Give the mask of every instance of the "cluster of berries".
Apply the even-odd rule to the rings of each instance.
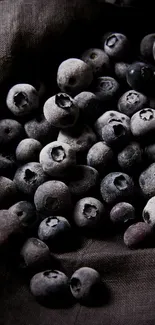
[[[86,267],[76,270],[69,281],[65,274],[56,270],[50,270],[51,262],[51,252],[71,248],[74,229],[90,230],[95,233],[98,229],[102,230],[108,224],[117,229],[123,227],[125,245],[132,249],[151,244],[154,236],[155,220],[155,85],[155,34],[146,35],[142,40],[140,46],[140,57],[135,59],[131,44],[125,35],[118,33],[106,33],[101,40],[101,48],[92,48],[85,51],[80,58],[71,58],[62,62],[58,68],[57,77],[58,93],[44,100],[43,106],[41,96],[46,97],[45,93],[39,92],[31,84],[16,84],[9,90],[6,100],[7,108],[12,118],[0,119],[0,242],[1,246],[8,244],[18,236],[23,237],[25,241],[20,254],[26,268],[34,271],[30,286],[32,294],[40,301],[50,299],[59,300],[70,292],[80,303],[91,301],[102,282],[99,274],[96,270]]]

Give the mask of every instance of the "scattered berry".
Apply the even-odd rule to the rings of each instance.
[[[75,58],[71,58],[62,62],[59,67],[57,73],[57,83],[61,91],[64,92],[74,95],[75,95],[84,90],[86,90],[91,83],[93,79],[93,75],[92,68],[83,61],[79,59]]]

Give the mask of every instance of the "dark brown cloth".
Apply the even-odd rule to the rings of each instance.
[[[137,45],[142,35],[154,31],[154,20],[147,18],[147,24],[145,24],[148,11],[144,11],[140,8],[136,9],[127,9],[115,8],[100,1],[90,0],[63,1],[41,0],[8,0],[0,2],[0,95],[4,99],[8,87],[16,82],[31,81],[36,78],[41,78],[49,88],[54,87],[53,80],[58,65],[62,59],[81,53],[88,46],[99,46],[100,35],[107,31],[125,32]],[[108,300],[99,307],[82,307],[78,303],[67,308],[55,309],[48,309],[38,304],[29,291],[28,282],[16,266],[15,259],[10,263],[8,258],[1,255],[0,272],[0,325],[111,325],[155,325],[155,248],[132,251],[125,247],[121,236],[108,236],[102,239],[86,239],[80,249],[71,252],[56,255],[60,269],[70,276],[78,267],[87,266],[93,267],[100,272],[103,280],[107,287]]]

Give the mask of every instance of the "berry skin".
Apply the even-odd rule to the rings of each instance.
[[[67,144],[59,141],[55,141],[50,143],[43,148],[40,153],[40,159],[39,157],[40,163],[44,171],[45,172],[51,176],[56,177],[64,177],[69,170],[69,168],[75,165],[76,163],[76,154],[74,150]]]
[[[24,135],[24,130],[21,124],[15,120],[11,119],[4,119],[0,120],[0,147],[6,149],[6,146],[8,150],[8,146],[12,148],[12,147],[17,145],[23,137]]]
[[[8,244],[9,242],[10,237],[17,232],[18,228],[18,222],[16,216],[10,214],[8,210],[0,210],[0,246],[2,246]]]
[[[107,169],[114,159],[114,154],[111,148],[105,143],[101,141],[93,145],[89,150],[87,154],[87,164],[92,167],[93,167],[99,171],[102,172]]]
[[[40,271],[44,269],[49,265],[51,257],[50,255],[50,251],[48,247],[45,243],[40,240],[36,238],[28,238],[25,242],[21,249],[20,256],[22,257],[24,264],[25,267],[32,270],[36,271]]]
[[[114,66],[115,74],[119,82],[126,82],[126,77],[127,69],[129,68],[129,64],[125,62],[119,62],[115,63],[115,68]]]
[[[43,214],[48,216],[55,215],[60,215],[65,213],[69,211],[71,207],[71,201],[69,189],[67,185],[60,181],[58,181],[52,180],[54,181],[50,181],[46,182],[38,187],[35,193],[34,197],[34,201],[37,211]]]
[[[25,164],[29,162],[38,162],[39,160],[39,154],[42,148],[42,146],[40,142],[39,141],[32,138],[27,138],[23,140],[18,144],[18,145],[16,149],[16,157],[17,161],[23,164]]]
[[[58,135],[57,141],[63,142],[68,144],[76,153],[80,153],[88,151],[90,148],[97,140],[96,134],[93,131],[88,125],[84,125],[80,124],[82,125],[78,125],[78,127],[68,130],[61,130]]]
[[[29,196],[33,196],[35,192],[39,185],[40,185],[48,180],[48,175],[45,174],[40,163],[34,162],[30,162],[18,168],[15,174],[14,178],[14,182],[18,189],[23,193]]]
[[[122,224],[122,225],[129,222],[130,221],[134,221],[135,219],[135,211],[134,207],[130,204],[126,202],[120,202],[115,205],[110,212],[110,220],[115,224]]]
[[[131,200],[131,199],[134,194],[134,184],[132,178],[128,175],[124,173],[118,172],[113,172],[111,173],[110,173],[106,176],[103,179],[100,186],[100,189],[103,200],[108,204],[113,204],[113,205],[124,200],[128,200],[127,201]]]
[[[125,147],[122,151],[118,153],[117,160],[119,165],[124,172],[133,172],[139,168],[139,166],[142,162],[142,150],[138,142],[131,142],[130,144]]]
[[[129,130],[130,130],[130,118],[126,115],[116,111],[111,110],[106,112],[99,117],[95,123],[94,127],[96,132],[102,140],[102,128],[106,125],[112,122],[118,122],[122,123],[123,126]]]
[[[56,128],[52,127],[44,117],[43,115],[40,115],[35,118],[27,122],[24,127],[25,129],[25,131],[28,137],[31,138],[38,140],[40,142],[45,145],[46,144],[52,141],[54,141],[57,136],[58,130],[57,132]]]
[[[9,90],[6,101],[7,106],[12,113],[17,116],[23,116],[28,114],[35,110],[39,107],[39,98],[38,94],[36,90],[32,85],[26,84],[19,84],[15,85]]]
[[[94,91],[95,95],[100,99],[98,100],[105,101],[111,101],[117,98],[118,94],[119,94],[120,86],[118,82],[113,78],[108,76],[103,76],[105,77],[101,77],[97,78],[96,82],[95,83],[95,87]]]
[[[99,286],[101,285],[101,278],[99,273],[95,270],[89,267],[81,267],[81,268],[75,271],[71,278],[70,283],[70,288],[71,292],[75,299],[79,301],[82,304],[86,304],[90,302],[91,300],[95,300],[96,299],[97,289],[99,290]]]
[[[155,172],[155,163],[152,163],[148,168],[141,173],[139,179],[139,183],[141,190],[145,197],[149,199],[150,198],[154,196],[155,196],[155,176],[154,178]]]
[[[24,232],[27,228],[29,230],[35,226],[38,220],[37,215],[36,217],[36,212],[35,208],[33,204],[27,201],[20,201],[10,207],[7,211],[11,213],[11,215],[14,215],[18,221],[20,227]]]
[[[86,90],[91,83],[93,79],[93,73],[91,67],[81,60],[76,58],[71,58],[62,62],[59,67],[57,73],[57,83],[61,91],[70,94],[75,95],[79,93],[84,90]]]
[[[65,299],[68,294],[69,286],[69,281],[67,276],[63,273],[59,271],[55,270],[46,270],[46,271],[38,273],[34,275],[30,282],[30,288],[31,292],[35,298],[41,302],[47,302],[49,301],[54,304],[59,301]]]
[[[83,118],[86,122],[90,124],[94,124],[94,122],[102,113],[103,109],[100,102],[95,94],[91,92],[85,91],[80,93],[76,96],[74,98],[76,106],[78,106],[80,110],[80,112]]]
[[[68,94],[63,93],[59,93],[51,97],[45,102],[43,110],[45,118],[49,123],[51,125],[58,128],[65,128],[72,127],[76,122],[78,118],[79,114],[79,110],[74,101]]]
[[[144,222],[139,222],[137,223],[132,225],[128,228],[124,234],[124,242],[126,246],[132,249],[142,247],[147,245],[152,236],[152,230],[151,226]]]
[[[0,177],[0,209],[4,209],[10,207],[10,205],[17,201],[18,197],[17,187],[16,186],[15,182],[8,178],[1,176]]]
[[[102,128],[102,139],[106,144],[115,148],[117,147],[117,149],[123,146],[129,141],[130,135],[130,131],[121,123],[117,121],[113,121],[109,123]]]
[[[150,199],[149,199],[143,210],[142,216],[144,221],[145,222],[151,226],[153,226],[154,228],[155,224],[155,196],[154,196]]]
[[[14,156],[12,154],[3,152],[4,153],[0,153],[0,175],[7,177],[12,177],[16,169],[16,164]]]
[[[83,198],[77,202],[74,208],[73,217],[73,219],[76,225],[77,226],[81,228],[91,229],[95,227],[95,228],[99,226],[101,221],[105,214],[105,211],[103,203],[102,203],[98,200],[96,198],[90,197],[86,197],[84,198]]]
[[[141,54],[147,61],[152,62],[153,60],[153,45],[155,41],[155,34],[153,33],[151,34],[149,34],[144,37],[141,41],[140,46],[140,52]]]
[[[66,243],[70,235],[71,229],[71,227],[68,221],[68,220],[63,217],[59,216],[53,216],[45,219],[40,223],[38,230],[38,237],[43,241],[53,248],[62,248]]]
[[[92,192],[96,190],[97,184],[98,186],[99,175],[96,169],[92,167],[84,165],[76,165],[70,172],[70,176],[69,174],[70,179],[67,183],[71,194],[74,196],[81,197],[87,195]]]
[[[126,36],[122,34],[118,33],[113,33],[109,35],[104,42],[103,48],[107,55],[114,60],[118,61],[125,58],[128,54],[129,48],[130,50],[129,42]]]
[[[152,65],[142,62],[136,62],[132,64],[128,68],[126,76],[127,78],[127,82],[132,89],[136,90],[145,94],[148,95],[154,94],[155,80],[155,69]]]
[[[155,162],[155,144],[151,144],[146,147],[145,148],[145,158],[146,156],[148,160],[152,162]]]
[[[131,121],[131,131],[134,137],[142,137],[147,135],[150,133],[155,131],[155,110],[150,108],[145,108],[137,112],[132,116]]]
[[[118,102],[118,109],[120,112],[125,114],[129,116],[130,117],[138,111],[139,111],[144,108],[147,107],[148,102],[148,98],[144,95],[136,91],[132,90],[128,91],[122,95]]]
[[[110,61],[108,56],[103,50],[96,48],[91,48],[87,50],[83,53],[83,54],[81,58],[84,62],[88,64],[92,68],[94,75],[99,76],[107,75],[108,70],[109,72],[110,65]]]

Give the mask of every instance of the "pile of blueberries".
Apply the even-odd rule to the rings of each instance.
[[[75,271],[70,280],[63,272],[51,269],[51,252],[71,249],[73,236],[73,229],[79,229],[85,233],[90,230],[92,234],[103,231],[107,224],[112,229],[121,229],[124,233],[124,244],[130,248],[147,247],[153,242],[155,222],[155,63],[155,34],[146,35],[140,42],[140,53],[135,53],[131,43],[124,34],[110,32],[105,34],[102,39],[100,48],[91,48],[85,51],[80,58],[69,58],[62,62],[58,68],[57,77],[58,93],[46,98],[44,90],[39,92],[30,84],[16,84],[9,90],[6,100],[7,109],[13,118],[0,119],[0,242],[1,248],[20,238],[23,239],[20,255],[24,267],[33,274],[30,284],[31,291],[38,301],[56,301],[65,300],[70,294],[81,303],[87,303],[93,300],[96,293],[102,285],[100,274],[92,268],[85,266]]]

